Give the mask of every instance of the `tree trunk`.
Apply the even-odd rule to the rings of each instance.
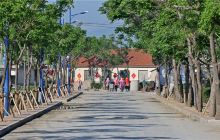
[[[23,70],[24,76],[23,74],[24,79],[23,84],[23,88],[25,91],[26,87],[26,63],[24,59],[24,65],[23,69],[25,70]]]
[[[38,61],[34,68],[34,84],[36,90],[38,86]]]
[[[185,79],[184,94],[184,103],[188,105],[188,103],[189,99],[188,101],[189,96],[190,92],[189,94],[190,90],[189,87],[190,89],[189,82],[189,67],[188,62],[185,66],[184,64]]]
[[[212,31],[212,33],[210,35],[210,48],[211,56],[213,71],[213,80],[211,88],[211,92],[214,92],[210,94],[215,95],[216,99],[216,112],[215,119],[220,120],[220,90],[218,70],[218,64],[216,54],[215,46],[215,42],[214,31]],[[213,108],[212,110],[214,110]]]
[[[178,82],[179,84],[178,89],[180,94],[179,97],[179,102],[182,103],[184,102],[183,97],[183,86],[182,82],[181,69],[181,64],[178,64],[177,70],[178,74]]]
[[[1,91],[0,91],[2,95],[2,97],[5,95],[3,94],[4,92],[3,90],[5,79],[6,68],[4,68],[2,73],[1,86]]]
[[[27,86],[26,84],[27,90],[29,90],[30,86],[30,74],[29,69],[31,68],[30,63],[30,52],[29,54],[30,50],[31,49],[27,49],[27,59],[28,57],[27,61],[27,65],[26,78],[26,82]]]
[[[11,80],[12,75],[11,77],[12,65],[12,56],[10,56],[9,67],[9,83],[10,81],[9,86],[9,93],[11,91],[12,83],[12,78]],[[11,54],[10,53],[10,55],[11,55]]]
[[[210,102],[209,107],[209,115],[210,117],[214,117],[216,113],[216,98],[214,90],[215,86],[214,88],[213,80],[211,84],[211,89],[209,101]]]
[[[63,80],[64,84],[63,82],[64,85],[67,84],[67,64],[65,64],[63,69],[64,73],[64,77],[63,75],[64,79]]]
[[[188,55],[189,68],[191,81],[191,82],[193,94],[192,95],[193,99],[193,103],[196,109],[197,109],[196,99],[197,89],[198,89],[196,80],[195,75],[195,70],[193,62],[192,47],[191,42],[189,38],[187,38],[188,52],[189,57]]]
[[[27,45],[24,44],[23,48],[22,46],[19,42],[18,45],[18,47],[23,49],[20,50],[20,53],[16,61],[16,62],[15,66],[16,64],[15,72],[15,89],[17,92],[18,88],[18,69],[20,61],[24,52],[26,47],[25,46]]]
[[[18,89],[18,66],[19,66],[18,62],[16,62],[15,67],[15,89],[16,93]]]
[[[187,105],[190,107],[192,107],[193,103],[193,99],[194,101],[193,97],[193,93],[192,82],[191,78],[189,78],[189,92],[188,96]]]
[[[45,88],[47,91],[48,85],[48,75],[46,73],[45,78]]]
[[[173,59],[173,65],[174,79],[174,87],[175,99],[178,101],[182,100],[181,99],[181,97],[179,89],[179,78],[178,67],[176,63],[175,59]]]
[[[156,81],[156,94],[160,96],[161,95],[161,91],[160,78],[160,66],[157,67]]]
[[[220,77],[220,64],[218,64],[218,69],[219,79]]]
[[[169,94],[168,81],[168,65],[169,64],[165,63],[165,83],[164,88],[165,86],[165,92],[164,97],[167,98]]]
[[[209,85],[211,86],[212,81],[212,77],[211,72],[210,65],[205,66],[207,67],[207,69],[208,75],[207,73],[209,81]]]
[[[202,100],[202,90],[201,75],[201,65],[199,61],[197,60],[195,60],[195,64],[197,69],[196,78],[197,76],[197,85],[198,87],[196,99],[197,103],[198,111],[201,112],[202,112],[203,105]]]
[[[33,57],[32,48],[30,51],[30,60],[29,71],[28,84],[29,90],[30,88],[31,81],[32,73],[32,69],[33,61]]]
[[[58,92],[58,96],[61,96],[61,90],[60,92],[61,83],[61,76],[62,74],[61,69],[62,71],[61,62],[61,58],[59,57],[57,68],[58,69],[57,72],[57,84],[58,90],[57,88]]]
[[[0,94],[0,109],[1,115],[0,113],[2,119],[4,116],[4,101],[5,97],[7,99],[10,97],[6,97],[4,94],[4,87],[6,76],[6,72],[8,71],[9,73],[9,69],[6,68],[9,67],[9,51],[7,47],[5,45],[5,49],[7,49],[6,52],[7,52],[5,57],[6,61],[5,64],[6,62],[6,64],[3,70],[1,82],[1,87],[0,91],[1,89]]]

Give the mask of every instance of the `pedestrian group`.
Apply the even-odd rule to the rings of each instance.
[[[119,78],[117,77],[113,77],[115,78],[111,80],[108,76],[105,80],[105,85],[106,89],[110,91],[110,92],[117,91],[115,92],[119,91],[124,92],[124,91],[128,92],[130,88],[130,81],[128,77],[126,75],[126,78],[121,77],[119,81]]]

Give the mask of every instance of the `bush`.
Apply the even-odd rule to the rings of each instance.
[[[207,103],[209,99],[211,90],[211,87],[209,86],[204,86],[203,89],[202,99],[204,103]]]
[[[93,89],[97,89],[95,90],[100,89],[104,86],[103,85],[102,83],[98,83],[92,82],[91,84],[91,88]]]

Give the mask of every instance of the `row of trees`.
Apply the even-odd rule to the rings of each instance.
[[[27,0],[17,0],[13,2],[5,0],[1,2],[0,7],[1,17],[0,24],[1,42],[7,39],[9,46],[4,48],[7,53],[6,57],[7,65],[16,65],[15,89],[17,90],[18,74],[18,67],[22,62],[26,70],[24,76],[24,89],[29,86],[29,81],[31,73],[31,67],[35,66],[39,68],[43,60],[44,54],[50,54],[46,55],[51,61],[56,62],[55,55],[58,55],[58,51],[63,55],[67,53],[70,46],[74,44],[79,44],[77,39],[82,37],[85,33],[81,29],[68,25],[61,26],[58,21],[59,17],[61,17],[68,7],[72,5],[72,0],[60,0],[55,3],[51,4],[44,0],[33,1]],[[3,76],[1,84],[3,90],[5,72],[3,72]],[[65,41],[61,40],[65,37]]]
[[[219,83],[220,67],[219,63],[220,57],[219,37],[220,5],[219,0],[129,0],[107,0],[100,9],[101,13],[107,15],[108,19],[113,22],[117,20],[124,20],[124,25],[116,29],[116,32],[122,36],[126,36],[126,38],[130,38],[134,42],[128,42],[134,47],[141,48],[152,54],[156,65],[165,67],[166,74],[165,83],[165,95],[166,97],[170,95],[168,88],[169,88],[168,78],[170,73],[170,69],[172,69],[174,73],[174,91],[175,99],[180,102],[184,102],[189,106],[194,105],[197,110],[201,112],[203,108],[203,103],[202,99],[203,93],[203,87],[206,86],[210,87],[209,110],[209,116],[215,116],[216,119],[220,119],[220,87]],[[184,66],[185,72],[185,83],[183,87],[181,73],[181,66]],[[204,74],[208,78],[204,80]],[[160,95],[160,86],[158,92]]]
[[[76,67],[75,63],[82,54],[88,61],[94,56],[97,58],[92,62],[90,62],[90,67],[92,71],[97,65],[107,63],[101,67],[108,68],[107,64],[116,65],[122,61],[117,55],[111,56],[111,49],[115,49],[117,45],[113,38],[107,38],[105,35],[99,38],[95,37],[87,37],[86,32],[77,26],[74,26],[68,23],[61,25],[60,18],[73,4],[73,0],[58,0],[54,3],[50,3],[45,0],[17,0],[13,1],[3,0],[0,4],[0,41],[2,45],[2,49],[5,54],[5,66],[3,69],[1,81],[1,108],[3,105],[3,97],[9,96],[9,94],[4,94],[6,89],[10,90],[6,92],[12,92],[10,88],[12,86],[7,83],[7,88],[5,87],[6,83],[6,72],[10,75],[12,66],[16,66],[15,83],[15,92],[21,89],[18,85],[18,70],[20,66],[24,66],[24,81],[23,90],[30,90],[31,85],[30,82],[33,73],[32,69],[34,69],[35,89],[37,91],[39,86],[45,82],[46,89],[48,86],[48,78],[51,73],[47,71],[44,75],[42,69],[43,71],[45,65],[50,69],[56,70],[51,83],[52,84],[65,84],[67,80],[67,65],[71,63],[72,67]]]
[[[9,109],[6,104],[9,104],[9,93],[14,91],[10,88],[12,83],[9,84],[8,81],[11,81],[10,76],[12,70],[12,66],[15,66],[15,89],[15,93],[22,93],[18,91],[23,87],[18,86],[18,71],[19,67],[24,67],[24,82],[23,89],[25,92],[30,90],[32,85],[29,83],[33,74],[35,82],[34,88],[37,94],[39,89],[38,86],[46,85],[44,87],[46,90],[48,87],[50,75],[49,69],[55,71],[55,74],[52,74],[51,84],[57,84],[59,94],[59,86],[66,84],[67,78],[67,65],[70,64],[75,67],[73,62],[83,55],[88,58],[92,57],[95,54],[102,61],[109,59],[111,57],[108,53],[110,48],[114,47],[114,41],[104,36],[99,38],[86,36],[86,32],[77,26],[74,26],[68,23],[61,25],[60,19],[69,7],[73,5],[73,0],[58,0],[54,3],[50,3],[45,0],[17,0],[13,1],[3,0],[0,4],[0,40],[2,52],[4,52],[5,66],[2,70],[0,93],[0,101],[1,115],[4,109],[9,113]],[[43,72],[46,64],[48,71]],[[9,80],[4,80],[7,78],[6,74],[9,74]],[[34,68],[34,74],[32,72]]]
[[[103,72],[104,72],[102,76],[103,76],[101,80],[105,80],[107,76],[109,76],[112,74],[111,71],[112,68],[117,67],[117,69],[119,65],[124,63],[128,63],[128,54],[127,50],[126,45],[121,43],[121,39],[113,36],[107,37],[104,34],[103,36],[98,38],[96,37],[87,37],[84,46],[80,49],[84,52],[82,55],[86,60],[81,63],[88,63],[90,71],[90,75],[91,81],[94,81],[95,75],[98,71],[98,68],[102,68]],[[120,45],[121,47],[119,48],[118,46]],[[119,70],[118,73],[119,75]]]

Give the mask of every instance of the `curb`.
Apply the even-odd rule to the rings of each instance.
[[[2,137],[10,132],[15,129],[35,119],[36,118],[37,118],[45,114],[63,104],[61,103],[63,102],[57,102],[57,103],[46,108],[40,111],[26,117],[7,126],[1,129],[0,132],[0,137]]]
[[[67,99],[66,98],[66,102],[70,102],[72,100],[76,98],[82,94],[83,94],[83,92],[79,92],[79,93]]]
[[[79,92],[79,93],[62,101],[56,101],[58,102],[46,108],[28,116],[12,123],[4,127],[0,130],[0,138],[4,136],[17,128],[31,121],[44,115],[52,110],[53,110],[62,105],[65,103],[66,103],[76,98],[82,94],[83,94],[83,92]]]
[[[179,105],[175,105],[169,102],[168,101],[170,100],[165,101],[167,100],[161,99],[163,98],[156,95],[150,95],[153,97],[157,100],[161,102],[163,104],[167,105],[168,107],[173,109],[179,112],[188,118],[194,121],[196,121],[208,123],[210,122],[210,118],[204,117],[206,116],[200,116],[202,115],[198,114],[197,113],[187,109],[184,106],[184,108]],[[177,104],[181,104],[179,103],[177,102]]]

